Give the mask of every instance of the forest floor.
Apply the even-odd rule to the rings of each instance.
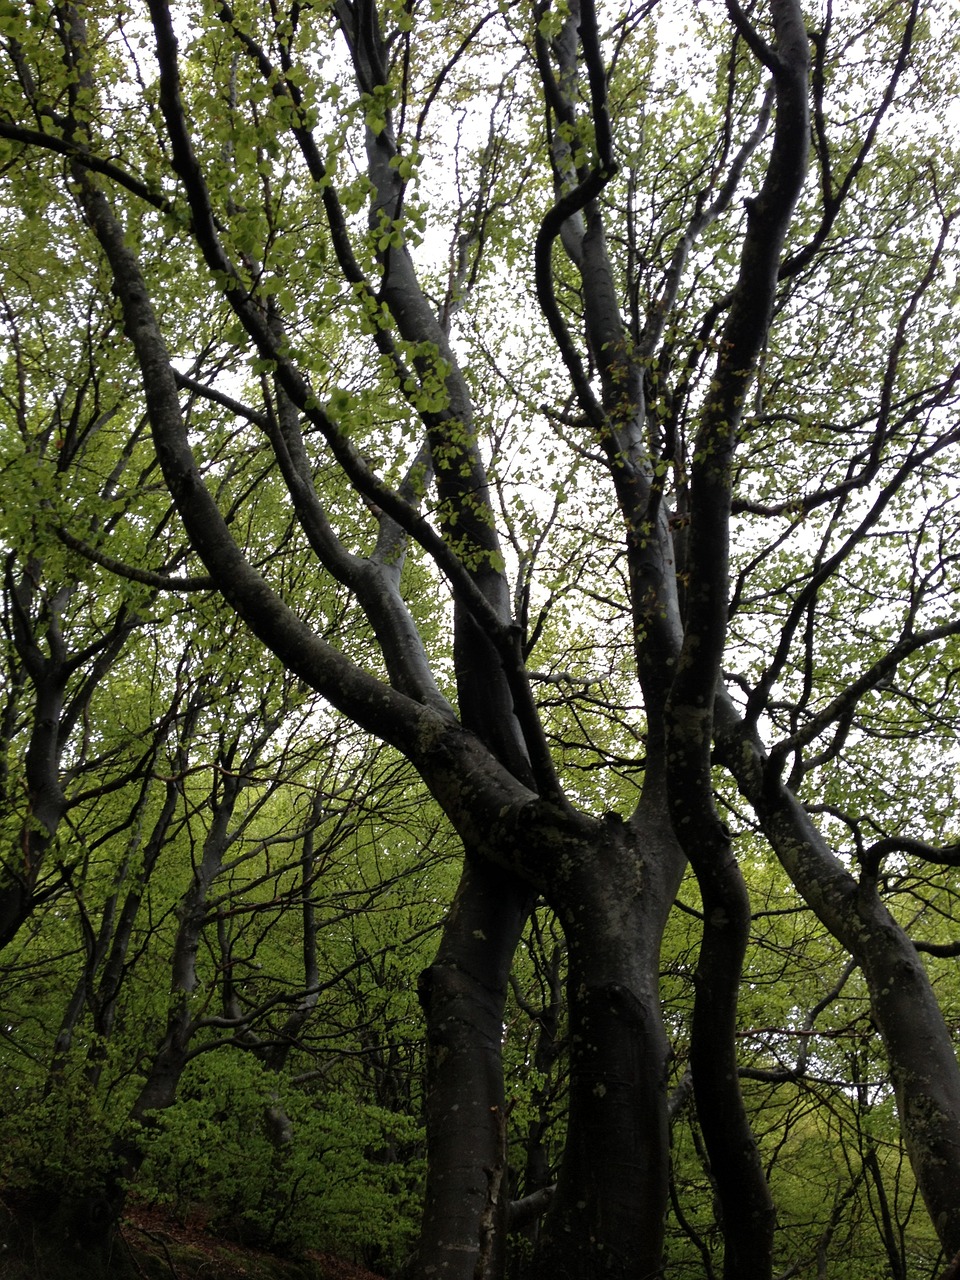
[[[0,1280],[96,1280],[109,1276],[111,1280],[382,1280],[377,1274],[334,1256],[309,1251],[296,1260],[216,1237],[199,1220],[184,1222],[160,1210],[133,1204],[124,1218],[109,1257],[92,1258],[81,1249],[56,1242],[22,1206],[0,1200]]]

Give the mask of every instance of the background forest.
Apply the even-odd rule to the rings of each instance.
[[[457,1279],[923,1280],[960,1275],[960,654],[958,241],[960,12],[954,0],[577,3],[573,0],[67,3],[0,4],[0,552],[3,556],[0,704],[0,1195],[70,1249],[103,1250],[130,1201],[203,1218],[214,1232],[281,1251],[327,1250],[386,1274]]]

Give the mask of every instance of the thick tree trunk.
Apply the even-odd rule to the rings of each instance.
[[[666,1106],[669,1049],[660,1018],[656,991],[617,979],[613,966],[603,982],[587,983],[579,965],[571,965],[571,1083],[567,1142],[560,1179],[542,1230],[535,1276],[574,1280],[594,1280],[598,1277],[655,1277],[661,1274],[664,1217],[668,1187],[669,1157]]]
[[[505,1111],[501,1048],[507,983],[513,956],[534,899],[531,889],[515,877],[468,856],[435,962],[420,976],[420,995],[427,1022],[427,1102],[428,1170],[421,1238],[413,1274],[423,1278],[442,1276],[446,1280],[492,1280],[503,1272],[509,1190],[506,1176]]]
[[[605,822],[596,846],[557,904],[568,940],[571,1076],[567,1141],[556,1192],[542,1230],[534,1271],[539,1280],[595,1280],[599,1277],[650,1278],[661,1275],[664,1221],[669,1187],[667,1077],[670,1049],[661,1019],[658,985],[659,953],[663,928],[678,886],[684,860],[672,836],[664,809],[643,812],[629,825],[614,819]]]
[[[948,1255],[960,1251],[960,1072],[953,1043],[922,961],[904,930],[892,919],[871,884],[862,886],[856,900],[854,927],[860,935],[854,951],[870,990],[872,1012],[886,1049],[906,1146],[916,1178],[936,1233]]]

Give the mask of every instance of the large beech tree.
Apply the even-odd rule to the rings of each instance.
[[[565,1152],[531,1265],[542,1277],[658,1276],[669,1185],[670,1048],[660,998],[660,942],[686,866],[693,868],[702,906],[690,1048],[693,1097],[716,1194],[727,1280],[771,1276],[777,1213],[738,1084],[738,1000],[752,911],[738,837],[751,830],[864,976],[916,1181],[947,1258],[960,1253],[960,1069],[931,975],[891,883],[915,861],[948,870],[960,859],[943,783],[956,757],[955,479],[957,460],[955,145],[942,104],[954,78],[947,5],[920,1],[726,4],[465,3],[149,4],[40,4],[4,12],[0,134],[11,217],[49,218],[50,241],[113,291],[125,338],[117,367],[138,383],[162,474],[199,566],[254,633],[296,676],[411,761],[464,844],[463,872],[435,960],[420,978],[428,1044],[428,1177],[416,1275],[471,1278],[502,1273],[509,1206],[500,1040],[511,960],[537,898],[555,910],[567,944],[570,1076]],[[70,545],[161,590],[182,587],[145,540],[118,558],[78,511]]]

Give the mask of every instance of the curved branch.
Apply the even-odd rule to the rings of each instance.
[[[553,286],[552,247],[566,221],[581,211],[600,194],[611,175],[603,170],[595,170],[576,188],[559,199],[543,218],[536,238],[534,251],[536,292],[539,303],[572,381],[581,407],[593,427],[599,430],[605,422],[605,414],[591,388],[585,369],[560,311]]]
[[[871,528],[875,526],[893,498],[919,466],[947,446],[960,440],[960,427],[940,436],[927,448],[910,455],[898,469],[855,528],[834,553],[822,562],[809,576],[805,587],[798,595],[783,626],[777,650],[748,699],[745,715],[747,720],[755,723],[765,707],[768,695],[787,660],[794,635],[806,611],[824,583],[843,563],[854,547],[858,546]]]
[[[265,430],[268,424],[268,415],[251,407],[246,405],[218,389],[173,369],[178,386],[194,395],[226,409],[235,416],[246,420]]]
[[[277,376],[296,408],[319,429],[339,465],[358,492],[385,511],[425,549],[451,583],[455,593],[498,647],[503,647],[507,627],[452,549],[421,515],[375,475],[358,450],[322,408],[307,381],[279,349],[260,305],[247,289],[238,270],[224,250],[218,236],[204,177],[193,151],[181,98],[176,39],[166,0],[151,0],[150,9],[155,24],[161,88],[160,100],[173,150],[174,167],[184,184],[194,218],[193,231],[207,265],[224,280],[224,294],[262,356],[276,366]]]
[[[118,166],[93,154],[85,146],[59,136],[25,128],[0,121],[0,138],[47,150],[63,156],[91,171],[100,173],[156,209],[179,222],[175,205],[168,199],[150,190],[147,185]]]
[[[832,184],[827,138],[818,96],[814,119],[824,170],[823,213],[821,224],[806,245],[789,256],[781,266],[780,279],[786,279],[798,274],[812,261],[830,233],[842,206],[864,166],[878,134],[882,122],[894,101],[899,80],[909,64],[909,57],[919,13],[919,0],[911,0],[896,63],[879,105],[874,113],[862,143],[836,192],[829,189]],[[825,49],[826,32],[818,40],[817,70],[821,70]]]
[[[594,0],[581,0],[579,33],[591,91],[591,112],[595,133],[599,169],[611,176],[616,169],[611,128],[607,104],[607,75],[602,55]]]
[[[769,127],[775,95],[775,87],[772,82],[766,90],[755,127],[730,164],[728,174],[715,198],[709,207],[694,214],[675,248],[665,275],[663,288],[659,297],[650,309],[643,332],[640,350],[641,357],[651,357],[661,338],[668,316],[676,301],[685,266],[694,243],[729,207],[738,188],[748,161],[754,155],[766,136]]]
[[[932,865],[945,866],[960,866],[960,841],[938,848],[919,840],[903,836],[890,836],[876,842],[864,851],[860,861],[875,871],[885,857],[895,853],[902,853]]]
[[[810,743],[831,725],[850,716],[861,699],[868,693],[884,685],[903,661],[919,650],[938,641],[960,634],[960,621],[952,621],[916,634],[906,636],[858,678],[852,682],[822,711],[811,718],[802,728],[774,745],[769,753],[773,767],[788,754]]]
[[[726,0],[727,11],[736,30],[743,39],[759,62],[770,70],[776,72],[779,66],[778,54],[764,41],[736,0]]]
[[[750,924],[749,897],[728,831],[718,815],[712,790],[714,705],[727,636],[730,517],[734,460],[746,394],[769,330],[785,238],[804,179],[808,141],[807,73],[810,54],[799,0],[772,0],[777,46],[773,69],[776,97],[776,118],[771,156],[757,198],[747,202],[747,227],[731,306],[722,332],[716,371],[700,420],[691,469],[691,517],[687,567],[690,573],[683,644],[667,704],[667,789],[672,825],[697,877],[703,903],[704,925],[698,964],[691,1041],[691,1064],[697,1109],[723,1208],[725,1249],[724,1275],[729,1280],[770,1277],[775,1209],[738,1083],[736,1045],[737,1001]],[[734,0],[729,0],[731,15],[740,12]]]
[[[54,531],[63,544],[90,562],[106,569],[116,576],[161,590],[188,592],[211,591],[217,589],[214,581],[208,574],[184,578],[176,578],[169,575],[129,565],[110,555],[93,547],[74,536],[64,526],[57,526]]]

